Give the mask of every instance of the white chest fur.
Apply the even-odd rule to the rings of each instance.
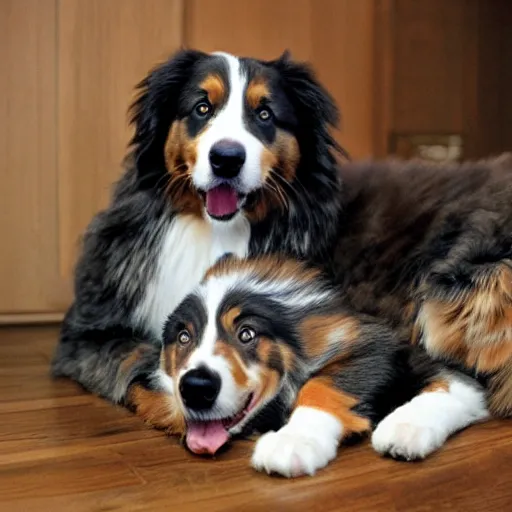
[[[155,274],[147,286],[144,298],[135,311],[135,323],[153,333],[157,337],[161,336],[163,326],[168,316],[182,300],[200,281],[208,268],[225,253],[230,252],[242,257],[247,256],[250,233],[250,226],[246,218],[239,214],[230,222],[209,222],[190,215],[176,217],[170,224],[164,236],[157,259]]]

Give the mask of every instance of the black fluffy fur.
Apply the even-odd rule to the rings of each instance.
[[[412,303],[416,312],[424,301],[433,298],[448,301],[474,288],[477,277],[500,264],[510,265],[512,254],[512,164],[506,159],[458,165],[434,166],[416,162],[361,163],[338,165],[340,150],[330,133],[339,118],[332,99],[307,67],[284,58],[260,64],[274,69],[298,117],[295,136],[299,142],[301,157],[294,180],[284,189],[291,205],[286,211],[276,210],[251,226],[249,256],[277,253],[298,258],[323,269],[354,310],[381,318],[394,328],[402,340],[409,340],[415,316],[404,317],[404,310]],[[73,378],[92,391],[115,402],[125,403],[127,389],[134,380],[148,374],[151,364],[143,361],[127,374],[119,374],[119,366],[141,340],[159,348],[161,341],[133,322],[133,314],[154,274],[164,231],[177,215],[164,192],[166,170],[163,149],[170,126],[178,117],[178,97],[195,65],[208,56],[199,51],[181,51],[139,83],[140,96],[131,109],[135,132],[125,174],[117,185],[110,206],[94,218],[85,235],[82,253],[76,269],[75,300],[65,319],[61,337],[53,363],[53,374]]]

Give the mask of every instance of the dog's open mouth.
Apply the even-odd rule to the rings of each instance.
[[[206,210],[211,217],[221,220],[228,220],[234,216],[238,211],[240,207],[240,203],[242,199],[236,189],[227,184],[221,184],[207,191],[205,197]]]
[[[241,422],[254,407],[257,404],[253,393],[251,393],[240,411],[233,416],[227,418],[205,421],[187,421],[186,445],[193,453],[200,454],[214,454],[223,446],[227,443],[230,437],[229,430]]]

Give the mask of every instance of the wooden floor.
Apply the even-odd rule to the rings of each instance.
[[[70,381],[51,381],[48,374],[49,363],[57,335],[57,328],[0,329],[0,511],[138,511],[283,511],[432,511],[512,511],[512,423],[494,422],[471,428],[452,439],[442,451],[421,463],[402,463],[380,458],[367,444],[342,449],[336,462],[312,478],[302,478],[291,481],[255,473],[249,466],[252,442],[241,441],[215,460],[199,458],[190,454],[175,440],[148,429],[126,411],[87,394]]]

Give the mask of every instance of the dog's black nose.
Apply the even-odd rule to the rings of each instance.
[[[205,367],[201,367],[189,371],[180,379],[179,390],[183,401],[186,406],[191,409],[198,410],[208,409],[212,407],[219,393],[221,386],[221,381],[220,377],[217,373],[210,370]]]
[[[225,178],[233,178],[238,175],[246,159],[246,153],[244,147],[239,143],[233,140],[227,139],[222,139],[214,144],[211,149],[209,154],[210,164],[215,175]]]

